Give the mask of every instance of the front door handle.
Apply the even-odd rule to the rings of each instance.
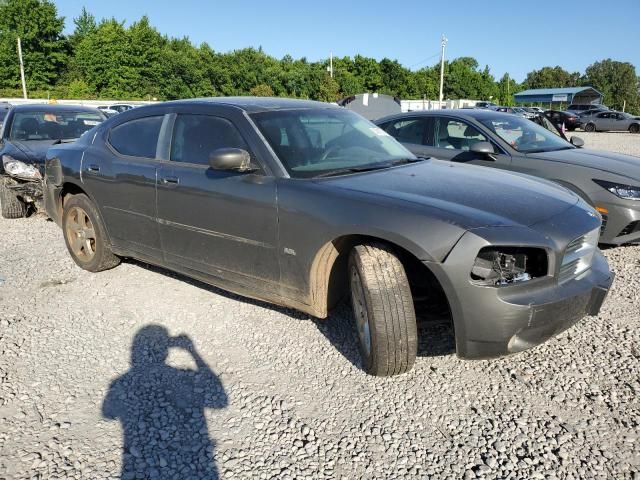
[[[88,171],[93,172],[99,172],[100,170],[100,166],[95,164],[90,164],[87,169]]]
[[[174,184],[174,185],[179,183],[179,178],[174,176],[166,176],[168,177],[163,177],[161,180],[163,184],[167,185],[168,184]]]

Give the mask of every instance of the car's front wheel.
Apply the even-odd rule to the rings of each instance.
[[[64,203],[64,209],[62,221],[63,233],[69,253],[78,266],[94,273],[112,268],[120,263],[120,259],[112,251],[108,241],[105,229],[97,209],[87,196],[80,194],[72,197]]]
[[[352,305],[358,333],[358,340],[364,368],[370,375],[387,376],[399,374],[409,371],[415,362],[417,350],[417,329],[414,305],[409,283],[403,265],[391,249],[380,243],[369,243],[354,247],[349,258],[349,271]]]
[[[591,123],[590,123],[586,125],[585,124],[584,131],[587,132],[595,132],[596,128],[595,129],[595,124]]]
[[[26,215],[27,209],[26,204],[23,202],[7,187],[5,178],[0,177],[0,204],[2,217],[8,219],[22,218]]]
[[[636,124],[632,124],[631,126],[630,124],[629,131],[630,133],[634,133],[635,134],[640,132],[640,125]]]

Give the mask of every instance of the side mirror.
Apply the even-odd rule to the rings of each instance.
[[[233,148],[220,148],[210,153],[209,158],[209,164],[212,169],[217,170],[232,170],[242,172],[247,172],[252,170],[249,153],[243,149]]]
[[[470,146],[470,150],[471,152],[490,158],[491,160],[495,160],[494,154],[495,154],[493,146],[490,142],[483,141],[479,141]]]
[[[580,147],[584,146],[584,142],[582,138],[576,136],[572,136],[570,139],[570,143],[576,147],[580,148]]]

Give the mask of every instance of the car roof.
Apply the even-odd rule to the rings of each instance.
[[[93,113],[98,109],[91,107],[78,105],[44,104],[23,104],[13,106],[13,110],[16,112],[89,112]]]
[[[376,123],[384,121],[391,120],[408,116],[434,116],[447,115],[462,118],[469,120],[473,119],[477,120],[490,119],[503,119],[507,120],[515,118],[521,118],[508,113],[498,112],[493,110],[483,109],[444,109],[440,110],[416,111],[401,113],[382,118],[377,120]]]
[[[235,107],[250,113],[278,110],[303,109],[314,108],[342,108],[328,103],[306,100],[272,97],[257,97],[243,96],[241,97],[217,97],[199,98],[187,100],[181,100],[166,102],[164,104],[175,106],[180,105],[211,104],[231,106]],[[163,104],[155,104],[156,106]]]

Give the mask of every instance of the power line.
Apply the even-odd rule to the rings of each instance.
[[[433,55],[422,60],[421,61],[409,66],[409,69],[411,69],[419,65],[423,64],[432,59],[439,56],[440,54],[440,52],[438,52]]]

